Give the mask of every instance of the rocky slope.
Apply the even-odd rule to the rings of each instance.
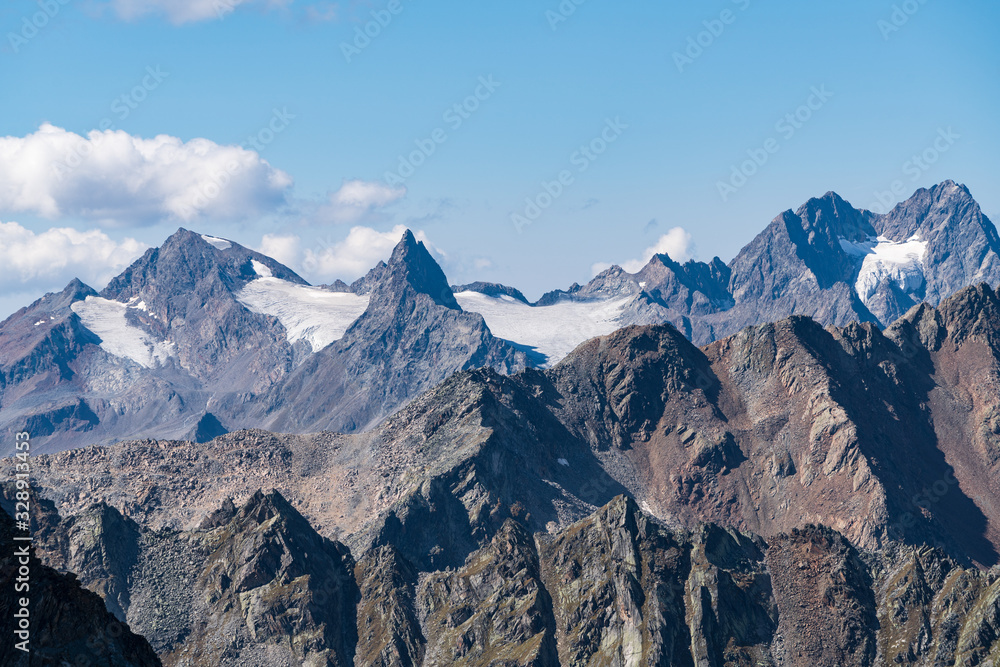
[[[139,436],[207,441],[237,426],[304,432],[323,430],[359,431],[387,416],[455,371],[488,366],[508,373],[526,367],[526,356],[492,335],[479,315],[461,311],[442,272],[427,250],[407,232],[389,261],[344,293],[310,287],[292,271],[273,260],[234,243],[179,230],[160,248],[149,251],[99,294],[76,280],[61,293],[49,295],[0,324],[0,434],[30,430],[38,451],[52,451]]]
[[[33,477],[51,504],[37,520],[40,553],[51,567],[73,570],[170,663],[211,659],[227,665],[311,660],[318,664],[439,665],[449,664],[986,665],[998,657],[1000,403],[1000,294],[982,284],[959,292],[936,308],[917,306],[885,331],[871,323],[824,328],[803,316],[759,326],[699,349],[671,326],[630,327],[585,344],[552,370],[503,375],[491,370],[459,372],[365,434],[294,436],[254,431],[232,432],[206,444],[147,440],[36,457]]]
[[[872,322],[884,328],[922,301],[933,305],[971,283],[1000,284],[1000,236],[965,187],[949,181],[918,193],[884,216],[856,209],[833,192],[780,215],[728,265],[719,260],[680,264],[661,254],[635,275],[613,266],[584,286],[553,292],[531,305],[517,289],[483,282],[452,288],[428,250],[407,231],[390,257],[352,285],[310,286],[286,266],[233,242],[181,229],[158,248],[149,251],[99,293],[75,280],[60,294],[50,294],[0,323],[0,437],[28,428],[41,452],[143,437],[207,441],[230,430],[261,428],[299,433],[326,430],[361,433],[457,371],[487,367],[508,374],[529,366],[550,367],[587,339],[610,334],[626,325],[671,324],[698,345],[721,339],[749,327],[804,314],[825,325]]]
[[[101,597],[82,588],[74,575],[61,573],[39,561],[33,551],[28,559],[14,553],[27,543],[15,541],[14,522],[5,511],[0,511],[0,609],[5,610],[0,625],[4,640],[0,645],[0,663],[13,667],[77,665],[106,665],[110,667],[159,667],[161,662],[145,639],[135,634],[107,610]],[[20,606],[21,597],[29,600],[29,653],[17,649],[15,644],[24,639],[14,634],[21,627],[13,616]],[[28,585],[26,590],[15,590],[15,583]],[[21,569],[27,563],[28,576],[22,574]],[[108,606],[116,604],[112,599]]]

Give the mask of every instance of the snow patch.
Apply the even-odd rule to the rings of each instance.
[[[128,324],[126,318],[127,304],[89,295],[84,301],[78,301],[72,304],[71,308],[81,319],[85,327],[101,338],[101,348],[113,355],[122,358],[128,358],[146,368],[152,368],[166,363],[175,353],[175,345],[170,342],[157,340],[143,330]]]
[[[254,269],[261,277],[247,284],[237,295],[237,300],[253,312],[276,317],[285,329],[289,344],[306,339],[313,351],[317,351],[340,339],[353,322],[367,310],[369,297],[343,292],[332,292],[316,287],[301,285],[271,277],[270,272],[263,264],[253,261]]]
[[[232,246],[231,242],[224,239],[219,238],[205,235],[202,235],[201,238],[211,245],[220,250],[229,250]]]
[[[520,345],[532,347],[546,356],[546,366],[551,366],[566,356],[580,344],[592,338],[612,333],[622,326],[618,319],[624,306],[632,300],[632,296],[610,300],[580,301],[564,301],[546,306],[531,306],[516,300],[509,301],[472,291],[463,291],[454,296],[464,310],[481,314],[494,335]]]
[[[560,458],[557,460],[559,464],[568,467],[570,465],[567,459],[563,458]]]
[[[36,326],[36,327],[47,322],[43,319],[35,323],[34,326]]]
[[[862,301],[867,304],[874,295],[879,284],[886,279],[893,283],[901,290],[908,293],[916,292],[924,285],[925,279],[922,266],[928,243],[916,235],[902,242],[894,242],[884,237],[880,237],[859,243],[840,239],[840,245],[848,254],[862,258],[861,267],[854,287]]]
[[[262,263],[255,260],[251,260],[252,267],[256,274],[261,278],[269,278],[273,277],[273,273],[267,266]]]

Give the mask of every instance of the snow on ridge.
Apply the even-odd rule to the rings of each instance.
[[[101,348],[113,355],[122,358],[127,358],[146,368],[153,368],[167,363],[176,353],[174,344],[167,341],[159,341],[143,330],[128,324],[126,318],[126,312],[132,305],[89,295],[84,301],[78,301],[72,304],[71,308],[81,319],[85,327],[102,339]]]
[[[863,303],[867,305],[882,281],[887,279],[903,291],[910,293],[920,289],[926,283],[922,265],[928,243],[922,240],[918,234],[902,242],[895,242],[881,236],[864,243],[858,243],[840,239],[840,245],[848,254],[861,257],[862,261],[858,276],[855,283],[855,289]]]
[[[211,245],[220,250],[229,250],[232,246],[231,242],[221,238],[204,235],[201,235],[201,238]]]
[[[238,301],[253,312],[276,317],[286,330],[287,340],[292,344],[300,340],[306,340],[315,352],[342,338],[346,331],[367,309],[369,297],[343,292],[331,292],[321,288],[292,283],[272,276],[270,269],[253,259],[253,268],[261,277],[248,283],[236,296]]]
[[[273,277],[273,273],[267,266],[262,263],[255,260],[251,260],[252,266],[255,273],[261,278],[269,278]]]
[[[520,345],[532,347],[546,357],[546,366],[553,365],[569,354],[580,344],[592,338],[607,335],[621,328],[620,316],[625,305],[636,297],[630,296],[622,298],[588,301],[563,301],[547,306],[530,306],[519,301],[493,297],[475,291],[462,291],[454,296],[464,310],[481,314],[493,335]]]

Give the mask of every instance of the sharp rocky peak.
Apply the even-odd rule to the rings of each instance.
[[[395,248],[387,264],[383,267],[377,267],[381,274],[372,287],[372,301],[402,302],[407,292],[429,296],[436,304],[455,310],[461,310],[444,273],[424,244],[416,239],[410,230],[406,230],[402,238]]]
[[[820,198],[812,198],[802,205],[794,215],[800,219],[804,230],[827,236],[834,244],[841,238],[851,241],[861,242],[877,234],[870,220],[870,214],[856,209],[836,193],[831,191]]]
[[[112,280],[101,294],[107,298],[123,301],[138,296],[148,301],[157,294],[178,294],[194,291],[207,280],[233,291],[259,277],[252,262],[256,262],[268,269],[273,277],[299,284],[307,283],[289,268],[266,256],[233,242],[206,236],[181,228],[159,247],[150,249],[121,274]]]

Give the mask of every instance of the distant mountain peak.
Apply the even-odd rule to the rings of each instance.
[[[406,230],[382,272],[382,278],[373,289],[373,299],[389,298],[397,301],[407,287],[418,294],[423,294],[432,298],[436,304],[455,310],[462,310],[454,296],[446,276],[423,242],[418,241],[410,230]]]
[[[74,278],[64,289],[61,294],[67,296],[76,297],[74,296],[82,295],[84,299],[87,295],[96,295],[96,292],[90,287],[84,283],[78,278]]]

